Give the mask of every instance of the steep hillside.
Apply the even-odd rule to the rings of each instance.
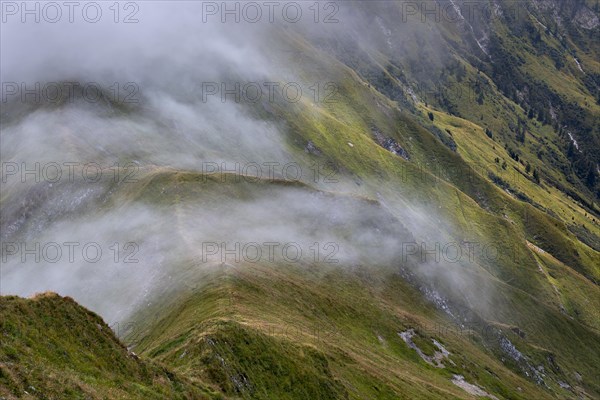
[[[1,294],[27,296],[50,289],[70,298],[44,294],[27,300],[13,296],[0,298],[0,396],[14,398],[450,399],[591,399],[600,398],[600,175],[600,23],[598,1],[488,1],[475,11],[472,2],[458,0],[418,2],[356,1],[333,5],[337,22],[327,25],[308,19],[270,23],[196,23],[202,5],[184,1],[172,7],[153,2],[141,23],[114,30],[101,26],[48,31],[49,46],[68,60],[90,60],[47,67],[37,58],[22,70],[64,86],[93,80],[100,82],[91,92],[78,90],[60,101],[13,96],[2,106]],[[298,87],[303,95],[292,101],[282,89],[253,102],[232,92],[236,87]],[[113,97],[113,79],[135,80],[136,103]],[[55,180],[44,174],[57,166],[74,165]],[[101,56],[87,57],[88,38]],[[80,249],[97,248],[96,259]],[[207,95],[206,88],[230,92]]]
[[[81,307],[73,299],[50,293],[44,293],[28,299],[11,296],[0,298],[0,397],[8,399],[103,399],[107,398],[134,399],[144,398],[153,399],[207,399],[216,398],[208,386],[197,383],[192,384],[189,380],[172,372],[163,366],[140,358],[120,343],[109,326],[96,314]]]

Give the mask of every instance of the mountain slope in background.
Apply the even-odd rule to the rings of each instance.
[[[65,86],[72,77],[83,82],[116,73],[131,74],[141,84],[138,105],[112,98],[108,83],[97,90],[101,102],[85,102],[83,91],[62,102],[13,101],[2,105],[2,160],[15,163],[92,161],[106,167],[101,178],[90,183],[81,175],[83,162],[75,166],[75,179],[56,182],[7,180],[2,187],[1,239],[4,243],[97,242],[110,255],[99,262],[27,262],[3,249],[2,294],[28,295],[49,290],[68,295],[107,320],[117,336],[141,358],[132,357],[97,316],[64,297],[43,296],[29,300],[2,297],[0,395],[90,398],[156,398],[361,399],[510,399],[597,398],[600,394],[600,299],[599,116],[600,54],[598,1],[486,1],[478,13],[470,1],[421,2],[411,9],[406,2],[341,2],[336,24],[321,27],[311,23],[226,26],[213,30],[182,17],[177,38],[164,51],[161,40],[151,49],[120,58],[98,43],[97,51],[125,69],[102,64],[56,76]],[[200,81],[229,84],[253,82],[295,82],[309,95],[292,102],[280,92],[256,102],[222,101],[219,95],[204,99]],[[114,243],[138,245],[135,264],[112,260]],[[218,37],[220,46],[206,48],[197,37]],[[254,173],[264,164],[275,166],[273,175]],[[290,244],[302,254],[280,251]],[[237,247],[269,254],[242,253]],[[271,256],[267,244],[278,244]]]

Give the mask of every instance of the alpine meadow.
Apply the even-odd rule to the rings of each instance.
[[[409,400],[492,399],[497,400],[600,399],[600,0],[347,0],[253,1],[244,0],[30,1],[0,1],[0,165],[0,399],[188,399]]]

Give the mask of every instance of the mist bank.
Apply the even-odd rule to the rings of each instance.
[[[293,83],[304,89],[299,103],[315,103],[310,89],[315,83],[301,73],[305,67],[299,49],[312,44],[323,51],[340,40],[383,51],[395,51],[385,38],[393,38],[394,45],[408,44],[400,39],[405,31],[419,34],[428,30],[422,25],[404,26],[390,37],[383,23],[374,27],[365,10],[345,8],[336,12],[337,24],[307,17],[294,23],[283,21],[225,23],[198,3],[141,3],[137,23],[121,24],[105,18],[93,24],[85,20],[54,23],[8,23],[3,33],[2,96],[9,101],[16,116],[2,128],[3,246],[2,294],[28,295],[49,290],[71,296],[111,321],[121,320],[149,302],[162,285],[178,285],[182,265],[200,269],[225,263],[324,264],[348,268],[370,266],[395,269],[407,264],[423,280],[440,281],[445,289],[476,298],[486,286],[471,278],[465,264],[477,269],[477,262],[424,262],[416,252],[406,257],[408,243],[447,243],[453,230],[449,221],[441,221],[433,210],[412,204],[394,217],[375,201],[349,197],[365,193],[341,173],[338,184],[331,184],[329,192],[345,191],[345,197],[315,191],[308,175],[302,176],[305,188],[278,186],[274,189],[246,184],[229,191],[210,185],[190,187],[173,174],[171,183],[152,179],[157,170],[206,172],[206,165],[229,168],[235,164],[284,165],[295,163],[305,171],[311,171],[311,164],[289,145],[286,121],[275,114],[274,100],[291,109],[297,106],[281,88]],[[49,105],[48,93],[70,81],[102,93],[99,101],[90,101],[84,89],[76,98]],[[247,101],[257,87],[265,91],[258,102]],[[236,102],[238,87],[246,87],[245,101]],[[42,93],[40,105],[31,90]],[[332,62],[332,77],[340,65]],[[99,167],[103,177],[95,181]],[[272,177],[285,180],[282,172]],[[435,44],[434,33],[426,39]],[[124,107],[125,100],[138,100]],[[236,168],[232,175],[245,175]]]

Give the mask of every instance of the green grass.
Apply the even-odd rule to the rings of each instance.
[[[146,360],[140,360],[129,352],[99,316],[78,305],[71,298],[50,294],[43,294],[30,299],[14,297],[0,297],[0,333],[2,340],[0,347],[0,396],[11,398],[62,399],[75,399],[88,398],[97,399],[112,398],[135,399],[143,398],[156,399],[168,398],[179,399],[193,398],[204,399],[214,398],[214,392],[205,385],[191,383],[188,379],[174,374],[163,366]]]
[[[286,150],[308,172],[314,163],[330,165],[338,182],[315,181],[306,175],[300,181],[228,179],[165,167],[142,167],[137,184],[109,185],[99,211],[134,203],[156,207],[173,218],[169,233],[189,246],[170,266],[174,278],[154,294],[150,305],[133,315],[135,330],[121,339],[142,356],[140,361],[132,357],[98,316],[81,308],[71,300],[48,295],[29,300],[1,298],[0,396],[21,396],[32,385],[38,398],[249,398],[272,399],[468,399],[473,397],[450,381],[455,373],[501,399],[595,398],[600,394],[598,379],[600,328],[598,281],[600,277],[600,253],[591,246],[600,236],[597,205],[590,205],[594,197],[575,176],[556,128],[527,119],[526,110],[502,94],[480,63],[470,57],[456,25],[442,24],[441,31],[423,41],[409,40],[403,47],[407,57],[429,63],[432,72],[412,71],[408,61],[396,59],[377,46],[355,53],[356,61],[320,49],[308,39],[285,30],[268,38],[266,44],[302,50],[303,58],[292,71],[302,82],[335,82],[339,91],[334,102],[314,104],[308,97],[295,105],[278,100],[267,108],[254,104],[245,111],[282,128]],[[237,202],[262,204],[284,193],[319,196],[330,207],[344,207],[372,219],[332,227],[325,219],[309,222],[313,231],[332,229],[343,238],[370,227],[400,238],[407,232],[430,245],[436,241],[494,243],[499,255],[441,267],[419,275],[421,265],[414,261],[381,262],[357,244],[363,255],[353,265],[283,264],[200,265],[194,256],[197,244],[190,241],[189,218],[197,210],[217,214]],[[512,40],[508,28],[495,21],[496,33],[506,41],[505,48],[524,61],[518,70],[543,82],[567,101],[577,102],[592,117],[600,111],[573,66],[557,71],[548,55],[537,56],[528,41]],[[408,81],[435,83],[447,61],[458,61],[466,70],[463,81],[447,78],[467,93],[477,81],[485,89],[482,103],[466,96],[454,100],[454,116],[431,98],[428,104],[386,97],[395,88],[374,84],[381,81],[392,86],[402,72]],[[442,369],[427,364],[398,335],[409,328],[417,331],[414,341],[425,354],[433,354],[432,338],[440,342],[452,353]],[[471,324],[465,327],[423,296],[425,283],[443,295],[452,311],[468,308]],[[374,131],[394,140],[411,156],[408,162],[377,144]],[[526,120],[526,143],[518,145],[511,127],[519,118]],[[513,360],[500,345],[507,338],[527,360]],[[577,56],[591,69],[598,66],[594,48],[587,54],[578,49]],[[527,162],[543,173],[539,185],[525,169]],[[536,383],[529,368],[544,369],[544,384]],[[19,195],[2,194],[3,211]],[[447,48],[447,58],[432,45],[438,38]],[[543,40],[552,48],[560,49],[558,40],[546,35]],[[319,150],[318,156],[303,150],[310,140]],[[512,160],[506,148],[518,151],[520,161]],[[412,280],[400,274],[402,268],[416,273]],[[32,206],[32,219],[43,217],[43,212]],[[410,218],[420,212],[424,218],[411,225]],[[461,271],[455,281],[447,278],[450,271]],[[411,21],[416,36],[422,29]],[[571,390],[561,388],[559,382],[569,383]],[[308,223],[289,219],[288,224]],[[9,209],[15,215],[24,210]]]

